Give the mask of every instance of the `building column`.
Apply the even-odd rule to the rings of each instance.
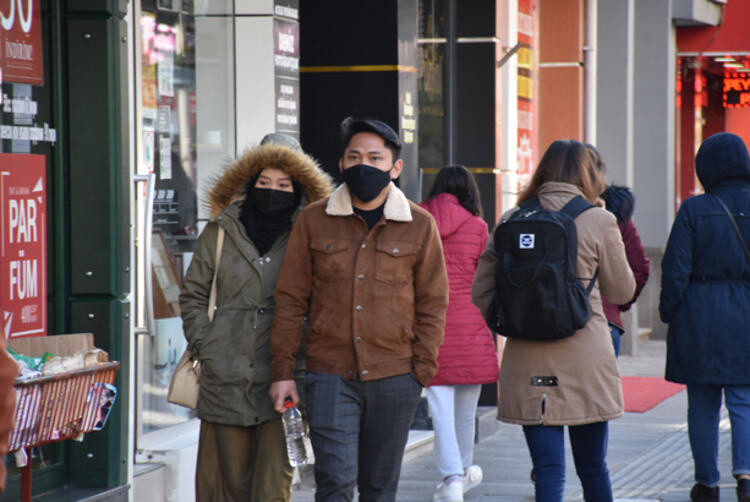
[[[354,2],[339,0],[327,2],[300,2],[300,22],[303,27],[301,43],[301,135],[303,148],[317,159],[328,172],[338,178],[340,151],[338,126],[345,117],[352,116],[377,118],[387,123],[399,133],[403,146],[401,156],[404,161],[404,169],[399,179],[400,187],[411,200],[419,200],[419,186],[417,148],[417,0],[386,0],[378,2]]]
[[[583,120],[584,103],[583,98],[584,74],[583,65],[584,15],[584,0],[543,0],[539,3],[540,37],[539,76],[539,151],[541,155],[553,141],[560,139],[570,139],[583,140],[584,125]]]
[[[607,165],[607,181],[632,186],[633,182],[633,155],[634,47],[634,0],[598,0],[598,13],[597,90],[596,112],[597,132],[597,146]]]
[[[640,324],[650,327],[652,337],[662,339],[666,337],[666,326],[660,320],[658,312],[661,260],[675,213],[675,72],[675,30],[672,20],[672,2],[668,0],[635,0],[635,23],[638,35],[634,42],[634,85],[635,89],[633,131],[634,146],[633,155],[633,180],[632,187],[637,198],[634,218],[644,246],[651,261],[651,277],[640,302]]]
[[[299,138],[300,127],[299,120],[299,55],[300,33],[298,18],[299,10],[299,0],[243,0],[235,3],[235,88],[236,146],[238,155],[247,147],[259,143],[264,135],[271,132],[280,132]]]

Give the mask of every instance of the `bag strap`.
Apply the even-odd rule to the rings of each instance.
[[[208,310],[207,314],[210,321],[213,320],[216,303],[216,289],[217,279],[223,244],[225,231],[223,227],[219,226],[217,239],[217,243],[215,255],[215,261],[213,278],[210,291]]]
[[[574,220],[583,212],[596,206],[579,195],[573,198],[559,211],[567,215]]]
[[[597,268],[594,275],[591,279],[589,284],[585,291],[586,292],[586,296],[589,296],[593,288],[598,277],[599,268],[597,266]]]
[[[583,212],[596,206],[579,195],[571,199],[571,200],[559,211],[567,215],[574,220]],[[593,288],[598,277],[599,268],[597,267],[594,275],[591,279],[585,291],[587,296],[589,295]]]
[[[714,194],[711,194],[719,203],[722,207],[726,213],[729,218],[733,228],[742,247],[748,264],[750,264],[750,251],[742,236],[741,232],[738,226],[734,217],[729,209],[726,205],[721,198]]]
[[[519,209],[523,210],[534,209],[542,209],[541,203],[538,197],[533,197],[518,205]]]

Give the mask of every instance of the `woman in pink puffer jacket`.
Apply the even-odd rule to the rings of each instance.
[[[472,464],[475,417],[482,384],[496,382],[498,375],[498,358],[493,338],[478,309],[471,301],[471,289],[480,254],[484,251],[488,238],[488,226],[481,217],[481,207],[478,187],[471,173],[464,166],[448,166],[440,170],[427,200],[420,205],[431,213],[436,221],[441,237],[450,285],[450,301],[446,316],[445,337],[438,354],[438,371],[427,389],[427,397],[435,434],[435,451],[437,466],[443,478],[433,497],[433,502],[462,502],[464,493],[481,482],[482,472],[480,467]]]

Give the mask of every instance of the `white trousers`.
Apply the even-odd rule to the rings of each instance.
[[[475,430],[475,419],[477,406],[481,390],[481,385],[461,385],[431,386],[427,388],[426,393],[435,435],[434,448],[437,466],[443,478],[454,475],[463,475],[466,468],[472,465]]]

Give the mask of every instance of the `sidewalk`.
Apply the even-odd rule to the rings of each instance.
[[[693,466],[686,429],[686,392],[682,391],[645,413],[630,413],[610,423],[608,462],[616,501],[647,501],[683,502],[689,500],[689,490],[693,483]],[[495,421],[493,408],[481,408],[479,426],[480,441],[475,450],[475,460],[484,470],[484,482],[465,496],[465,502],[485,500],[500,501],[534,501],[533,486],[529,479],[531,464],[521,427]],[[434,489],[440,478],[431,451],[431,437],[423,438],[421,448],[414,450],[412,439],[402,470],[398,496],[398,502],[431,502]],[[665,343],[661,341],[648,341],[640,345],[637,357],[621,356],[619,360],[621,374],[637,376],[663,376]],[[722,414],[719,467],[722,474],[721,489],[723,500],[736,500],[734,480],[731,475],[731,451],[729,427],[725,409]],[[581,500],[581,488],[575,473],[569,445],[567,445],[566,501]],[[305,502],[314,500],[311,483],[304,483],[295,490],[293,502]]]

